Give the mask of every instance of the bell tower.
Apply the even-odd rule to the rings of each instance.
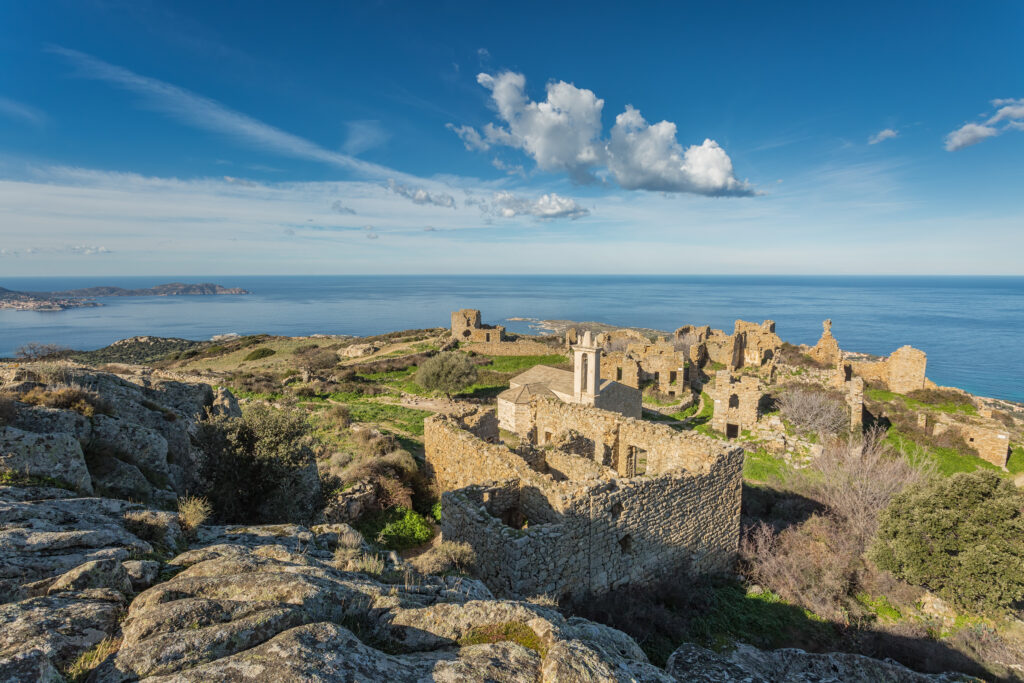
[[[583,335],[579,343],[574,346],[574,371],[573,376],[574,402],[593,406],[600,391],[600,351],[594,343],[591,332],[587,331]]]

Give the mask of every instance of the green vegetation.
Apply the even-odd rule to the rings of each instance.
[[[64,482],[49,477],[29,475],[11,470],[0,470],[0,486],[6,486],[29,487],[33,486],[57,488],[74,491],[74,487]]]
[[[65,678],[72,683],[81,683],[87,680],[92,671],[110,656],[117,652],[121,644],[121,638],[107,637],[88,650],[81,653],[63,672]]]
[[[431,516],[437,523],[441,523],[442,509],[442,505],[440,501],[437,501],[431,505]]]
[[[265,347],[260,347],[253,350],[246,355],[243,360],[246,361],[256,361],[276,354],[275,350]]]
[[[1018,474],[1024,471],[1024,446],[1013,446],[1006,465],[1008,471],[1012,474]]]
[[[972,454],[964,454],[954,448],[937,446],[917,443],[912,437],[893,427],[888,430],[885,438],[886,442],[897,450],[906,454],[912,459],[921,459],[933,462],[941,475],[948,476],[962,472],[973,472],[977,470],[999,470],[993,465]]]
[[[789,465],[782,459],[774,456],[762,449],[752,452],[745,453],[744,459],[743,476],[745,480],[759,482],[766,482],[778,479],[783,479],[790,470]]]
[[[350,417],[353,421],[367,423],[383,423],[392,425],[408,433],[419,436],[423,435],[423,420],[432,414],[431,412],[391,404],[362,402],[349,404]]]
[[[969,397],[956,391],[931,389],[926,389],[913,392],[907,396],[879,388],[867,388],[864,395],[870,400],[880,402],[890,402],[899,401],[909,408],[920,410],[935,410],[947,413],[977,415],[977,409]]]
[[[387,510],[367,516],[357,522],[356,527],[366,538],[371,539],[386,549],[403,550],[419,546],[429,541],[434,536],[434,529],[424,516],[403,506],[396,506]]]
[[[877,541],[872,548],[872,558],[878,566],[913,584],[926,586],[966,610],[996,613],[1007,609],[1024,598],[1024,495],[1010,482],[991,472],[960,473],[913,487],[894,498],[881,517]]]
[[[538,364],[559,367],[569,365],[569,360],[565,355],[557,354],[549,355],[521,356],[491,356],[491,362],[482,367],[495,372],[506,373],[519,373],[529,369]]]
[[[884,595],[875,597],[866,592],[857,592],[854,597],[858,602],[869,610],[879,618],[884,621],[895,622],[899,621],[903,616],[899,609],[891,603],[889,599]]]
[[[459,639],[458,644],[463,647],[471,645],[496,643],[497,642],[510,641],[537,652],[542,658],[546,655],[547,649],[542,639],[526,624],[519,622],[503,622],[505,623],[489,624],[472,628]]]
[[[433,356],[419,365],[416,374],[416,382],[425,389],[444,392],[449,399],[453,393],[463,390],[473,384],[478,379],[478,370],[469,357],[462,353],[456,352],[447,352]]]

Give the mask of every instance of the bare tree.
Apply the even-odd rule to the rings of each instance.
[[[29,342],[16,349],[15,356],[17,359],[29,362],[45,359],[62,358],[72,351],[68,348],[57,344],[47,343]]]
[[[776,401],[781,414],[799,430],[805,432],[831,434],[836,434],[846,429],[850,422],[849,409],[842,400],[828,392],[807,385],[787,388]]]

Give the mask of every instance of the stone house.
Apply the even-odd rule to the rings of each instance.
[[[642,412],[640,391],[617,381],[601,379],[601,365],[602,351],[594,342],[590,332],[586,332],[579,343],[573,347],[574,361],[574,371],[562,370],[542,365],[537,365],[510,380],[510,388],[497,396],[497,416],[501,428],[524,436],[534,428],[528,408],[534,397],[554,398],[563,402],[587,405],[639,419]]]
[[[721,370],[716,373],[714,383],[708,390],[708,394],[714,404],[711,425],[712,429],[723,434],[730,439],[739,437],[744,430],[753,430],[759,417],[759,407],[764,394],[760,381],[757,377],[748,375],[736,377],[728,370]]]
[[[444,539],[469,543],[477,553],[477,575],[496,593],[511,596],[547,595],[560,599],[597,595],[622,586],[647,584],[692,573],[726,572],[733,566],[739,543],[743,451],[718,440],[635,419],[589,406],[537,395],[526,405],[534,428],[515,451],[498,441],[495,414],[435,415],[425,421],[426,470],[442,491],[442,531]]]

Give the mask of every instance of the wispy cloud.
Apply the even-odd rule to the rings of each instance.
[[[320,162],[343,168],[365,176],[379,178],[406,175],[392,169],[360,160],[350,155],[327,149],[311,141],[284,131],[227,107],[214,100],[169,83],[137,74],[129,70],[103,61],[85,53],[58,46],[49,46],[50,51],[64,57],[76,66],[79,76],[103,81],[138,95],[146,106],[192,126],[226,135],[240,141],[289,157]]]
[[[346,121],[347,136],[342,150],[347,154],[354,156],[384,144],[390,139],[391,135],[377,120],[366,120]]]
[[[883,142],[883,141],[895,138],[899,136],[899,132],[897,130],[890,128],[886,128],[869,137],[868,142],[869,145],[874,145]]]
[[[21,257],[39,255],[61,255],[90,256],[113,253],[112,251],[104,246],[90,245],[67,245],[65,246],[30,246],[19,249],[0,248],[0,257]]]
[[[399,196],[409,199],[416,204],[425,205],[429,204],[446,208],[456,208],[456,202],[452,195],[445,193],[432,193],[425,188],[421,187],[415,187],[401,184],[390,178],[387,185],[390,191]]]
[[[1019,99],[995,99],[991,101],[992,106],[996,108],[995,112],[982,122],[978,123],[974,122],[966,124],[946,135],[944,146],[947,151],[955,151],[978,143],[989,138],[996,137],[1009,130],[1024,130],[1024,98]]]
[[[0,97],[0,115],[36,126],[42,126],[47,120],[46,115],[40,110],[27,104],[3,97]]]
[[[522,197],[506,191],[494,193],[489,199],[468,198],[465,204],[478,206],[484,213],[505,218],[514,218],[520,216],[529,216],[542,220],[549,220],[559,218],[568,218],[574,220],[589,215],[590,211],[571,198],[561,196],[555,193],[544,194],[537,198]]]

